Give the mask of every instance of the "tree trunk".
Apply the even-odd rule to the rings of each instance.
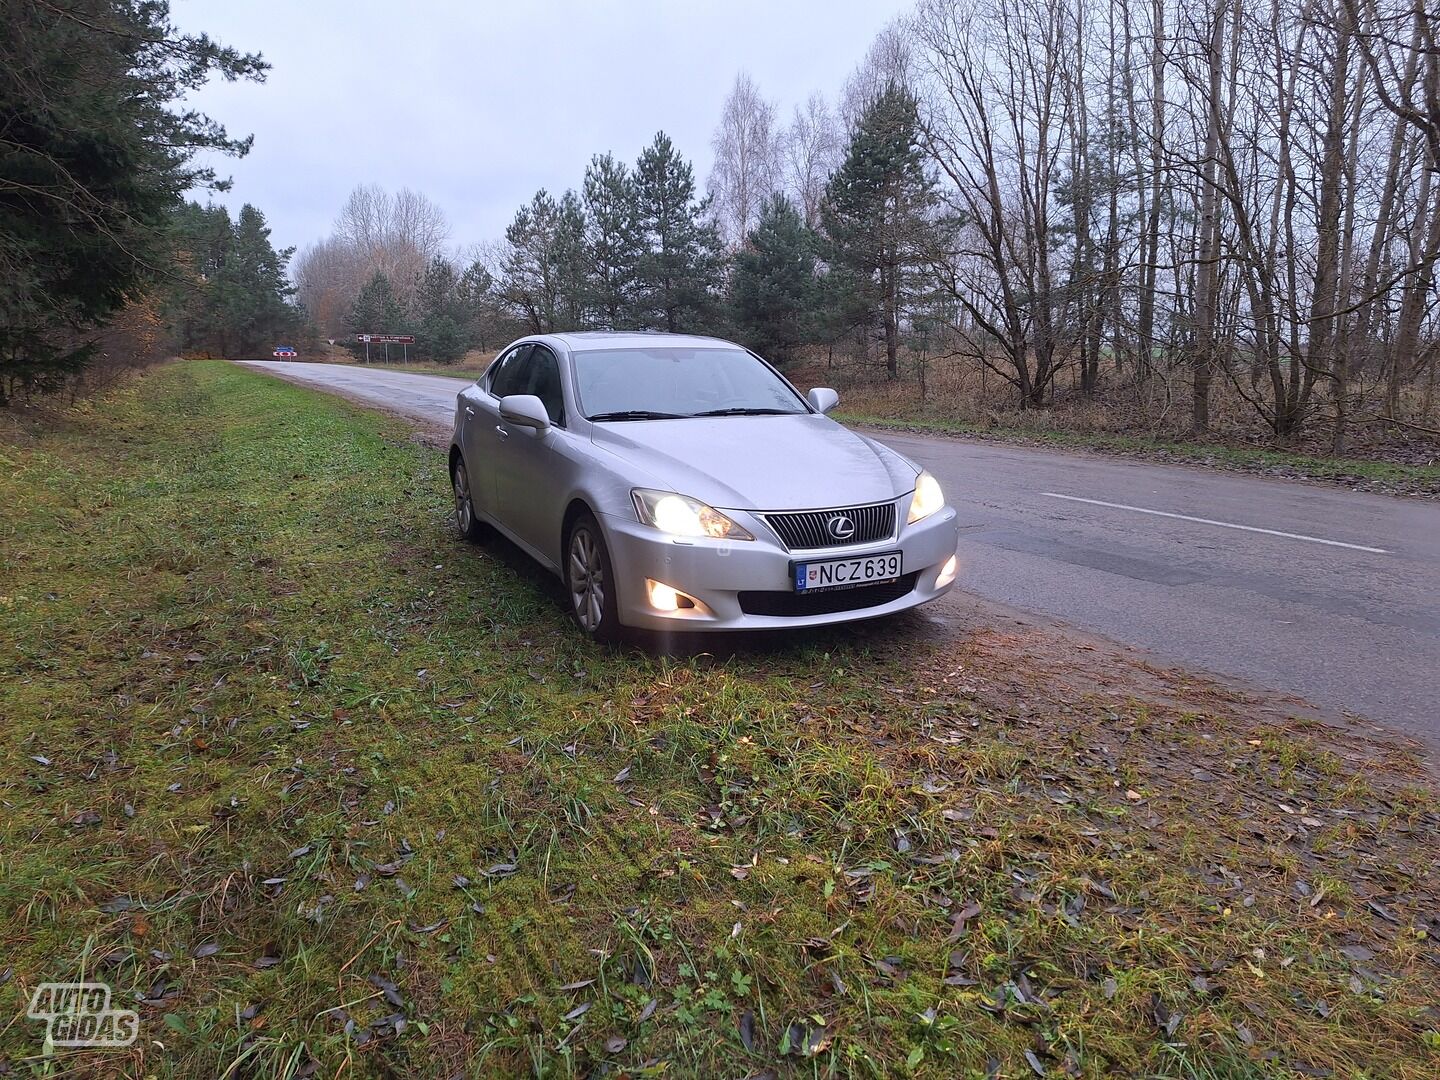
[[[1440,253],[1440,199],[1432,196],[1437,168],[1432,162],[1421,176],[1417,206],[1421,208],[1430,207],[1429,221],[1424,221],[1418,209],[1411,235],[1411,263],[1418,268],[1407,278],[1402,291],[1401,309],[1397,327],[1393,357],[1387,388],[1387,413],[1396,419],[1402,383],[1417,374],[1417,359],[1419,334],[1428,296],[1433,282],[1435,262]]]
[[[1345,130],[1349,111],[1347,98],[1351,28],[1343,3],[1336,13],[1334,60],[1332,64],[1326,124],[1322,142],[1316,227],[1316,270],[1312,288],[1306,360],[1312,374],[1325,371],[1331,376],[1336,411],[1331,440],[1337,454],[1344,452],[1348,379],[1345,362],[1333,347],[1336,334],[1337,289],[1340,276],[1339,256],[1344,168]]]
[[[1212,16],[1212,24],[1207,53],[1208,80],[1207,119],[1199,213],[1200,228],[1195,307],[1196,334],[1192,346],[1192,429],[1199,434],[1209,429],[1209,394],[1214,362],[1219,259],[1216,173],[1220,139],[1224,33],[1226,17],[1225,0],[1217,0]]]

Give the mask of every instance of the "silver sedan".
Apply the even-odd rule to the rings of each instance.
[[[563,580],[577,625],[599,640],[613,640],[624,627],[692,631],[801,627],[883,616],[927,602],[950,590],[957,572],[957,523],[935,479],[906,458],[826,417],[839,398],[825,387],[803,395],[766,362],[738,345],[716,339],[651,333],[596,332],[529,336],[503,350],[478,381],[459,393],[449,462],[459,530],[472,541],[492,526]]]

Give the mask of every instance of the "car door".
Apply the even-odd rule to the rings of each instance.
[[[509,527],[497,510],[496,477],[508,433],[502,436],[498,404],[501,393],[517,393],[525,391],[511,388],[520,384],[524,361],[533,346],[523,342],[504,353],[473,386],[467,388],[460,394],[461,422],[461,447],[470,481],[472,502],[478,512]]]
[[[535,344],[523,361],[521,378],[509,393],[531,394],[543,401],[552,424],[544,432],[500,422],[502,448],[497,456],[496,481],[497,516],[505,522],[519,540],[552,563],[558,556],[568,460],[564,451],[569,435],[559,360],[553,351],[543,344]]]

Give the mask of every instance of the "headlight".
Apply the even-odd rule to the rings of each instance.
[[[922,470],[917,477],[906,524],[912,524],[930,516],[945,507],[945,500],[939,484],[931,474]]]
[[[634,489],[632,496],[639,520],[664,532],[676,536],[750,541],[754,539],[752,534],[719,511],[698,501],[675,493],[645,489]]]

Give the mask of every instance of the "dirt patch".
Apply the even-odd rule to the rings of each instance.
[[[1291,726],[1351,765],[1374,764],[1379,758],[1399,765],[1418,781],[1440,785],[1440,757],[1433,747],[1355,715],[1234,678],[1202,673],[1160,661],[1144,650],[1090,634],[1059,621],[1021,611],[967,594],[954,593],[916,616],[944,630],[963,656],[970,656],[985,675],[972,677],[978,695],[992,704],[1016,700],[1030,701],[1038,707],[1067,706],[1081,700],[1127,706],[1137,700],[1179,713],[1218,715],[1232,726]],[[963,666],[946,681],[966,677]]]

